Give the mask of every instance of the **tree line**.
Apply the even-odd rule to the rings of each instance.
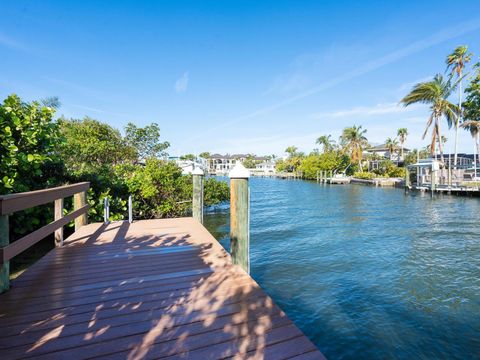
[[[439,73],[434,76],[432,80],[418,83],[413,88],[400,102],[405,106],[420,103],[430,105],[430,114],[422,138],[424,140],[430,129],[430,142],[429,149],[432,156],[439,152],[441,160],[444,163],[444,141],[442,120],[444,120],[449,129],[454,128],[454,164],[458,165],[458,137],[459,129],[462,128],[470,132],[474,141],[478,155],[480,148],[480,61],[469,68],[473,55],[465,44],[455,48],[453,52],[446,57],[445,62],[446,66],[445,75]],[[459,100],[450,100],[456,91]],[[467,85],[463,92],[463,85],[466,81]],[[465,95],[465,101],[462,100]]]
[[[124,129],[124,135],[117,129],[103,122],[87,117],[82,119],[54,118],[59,104],[58,99],[52,98],[40,101],[24,102],[15,94],[6,98],[0,106],[0,194],[29,191],[84,181],[92,183],[87,197],[90,205],[89,216],[92,221],[103,221],[103,198],[110,198],[111,221],[126,218],[128,195],[133,195],[133,212],[136,219],[171,217],[187,215],[191,210],[192,186],[191,176],[182,175],[182,170],[175,163],[165,160],[169,143],[161,140],[159,124],[153,123],[141,128],[129,122]],[[13,238],[51,220],[54,215],[50,205],[43,208],[35,208],[16,214],[12,217],[14,233]],[[205,181],[205,206],[214,205],[229,199],[229,189],[226,183],[210,178]],[[66,207],[72,206],[67,200]]]
[[[405,165],[416,162],[417,157],[424,158],[438,154],[444,163],[444,145],[447,140],[442,131],[442,120],[446,121],[448,128],[454,130],[455,147],[453,164],[458,165],[458,133],[461,128],[470,132],[474,141],[478,154],[480,154],[480,61],[469,67],[473,56],[468,50],[467,46],[463,45],[458,47],[444,59],[446,65],[445,74],[436,74],[432,80],[418,83],[413,88],[400,102],[403,106],[409,106],[417,103],[426,104],[431,108],[422,140],[430,133],[429,145],[422,149],[415,149],[407,154],[404,153],[404,145],[409,134],[406,128],[398,129],[395,137],[388,137],[385,141],[385,146],[391,155],[397,152]],[[364,149],[371,147],[366,136],[367,130],[361,126],[354,125],[343,130],[337,143],[330,135],[322,135],[316,140],[316,144],[321,146],[321,149],[315,149],[308,155],[300,151],[294,146],[290,146],[285,150],[288,158],[277,161],[277,171],[285,171],[296,172],[308,179],[314,179],[319,171],[325,170],[368,178],[378,175],[383,176],[403,176],[404,170],[389,160],[380,158],[374,154],[364,155]],[[380,161],[379,168],[374,170],[374,175],[366,172],[363,165],[366,160],[375,160]],[[457,92],[458,100],[450,100]],[[465,90],[463,86],[466,82]]]
[[[316,139],[316,144],[320,146],[308,154],[298,151],[298,147],[290,146],[284,151],[288,154],[286,159],[281,159],[276,162],[276,167],[277,171],[295,172],[307,179],[315,179],[320,171],[332,171],[332,173],[341,173],[347,175],[353,175],[357,177],[372,178],[375,176],[382,176],[397,177],[404,176],[404,169],[399,167],[390,160],[381,158],[372,153],[365,156],[364,151],[371,146],[366,136],[368,130],[360,126],[353,126],[344,128],[341,135],[336,142],[331,135],[322,135]],[[397,132],[398,138],[387,138],[385,145],[388,150],[391,154],[399,153],[403,157],[403,144],[405,143],[408,133],[407,128],[400,128]],[[374,170],[376,172],[369,175],[365,169],[365,161],[373,161],[380,160],[378,169]],[[415,161],[411,156],[407,156],[405,161]]]

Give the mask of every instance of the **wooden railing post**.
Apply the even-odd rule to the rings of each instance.
[[[8,215],[0,215],[0,247],[4,247],[9,245],[9,224]],[[6,261],[1,265],[0,270],[0,293],[9,290],[9,278],[10,274],[9,265],[9,261]]]
[[[192,210],[192,214],[193,218],[203,224],[203,218],[204,196],[204,172],[198,167],[193,170],[192,174],[193,182],[193,189]]]
[[[76,210],[86,205],[87,194],[86,190],[81,192],[74,195],[74,210]],[[75,219],[75,231],[76,231],[82,226],[87,224],[87,215],[86,213],[79,216]]]
[[[230,206],[230,244],[232,260],[234,264],[239,264],[248,274],[250,271],[249,248],[249,181],[249,172],[242,164],[238,162],[229,174],[230,179],[230,189],[231,193]]]
[[[55,221],[60,219],[63,218],[64,200],[62,197],[61,199],[59,199],[55,200],[54,205],[54,219]],[[55,241],[55,245],[56,247],[63,246],[64,235],[64,231],[63,226],[61,227],[55,231],[54,235]]]

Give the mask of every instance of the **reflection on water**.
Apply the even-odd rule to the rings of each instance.
[[[326,186],[311,182],[254,178],[251,182],[251,265],[252,275],[280,306],[330,359],[356,358],[374,359],[395,358],[446,358],[466,359],[480,356],[480,230],[479,224],[480,198],[444,197],[433,198],[419,194],[404,195],[402,190],[354,186]],[[205,225],[223,245],[228,247],[228,209],[206,214]]]

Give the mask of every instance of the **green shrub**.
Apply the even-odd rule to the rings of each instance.
[[[377,174],[370,172],[355,172],[353,176],[354,178],[367,180],[371,180],[378,176],[377,175]]]

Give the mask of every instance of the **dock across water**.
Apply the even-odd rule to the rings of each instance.
[[[305,335],[298,329],[249,275],[231,262],[230,256],[200,223],[191,218],[134,221],[84,225],[64,241],[64,245],[53,250],[11,283],[11,289],[0,296],[0,359],[84,359],[91,358],[114,359],[167,359],[182,358],[205,359],[245,358],[258,359],[323,359],[322,355]]]

